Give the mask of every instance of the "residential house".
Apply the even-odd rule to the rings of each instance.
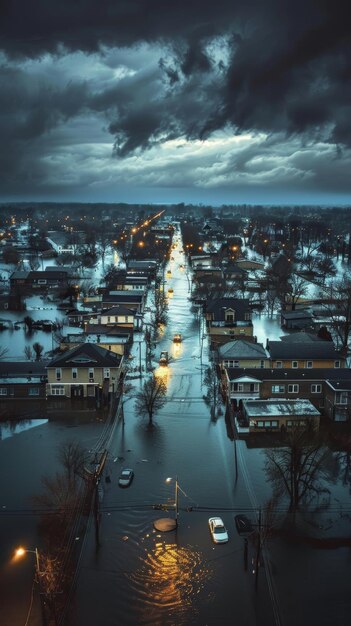
[[[70,276],[70,269],[58,267],[50,270],[33,270],[27,271],[21,270],[13,272],[10,277],[10,287],[12,291],[14,291],[19,288],[24,293],[30,293],[34,291],[40,292],[55,289],[62,289],[67,287]]]
[[[267,347],[270,357],[270,363],[272,368],[304,368],[308,369],[317,368],[340,368],[345,367],[345,359],[335,347],[333,343],[328,341],[314,341],[296,344],[286,341],[267,341]]]
[[[98,401],[106,401],[117,392],[122,372],[123,357],[92,343],[86,343],[59,354],[47,364],[48,383],[46,389],[47,397],[59,396],[69,398],[94,398]]]
[[[252,313],[250,308],[248,299],[230,298],[225,297],[207,301],[205,308],[205,316],[208,334],[213,347],[226,342],[232,338],[243,338],[254,341],[253,334]]]
[[[222,371],[223,390],[227,397],[234,412],[242,411],[243,402],[248,399],[253,400],[280,399],[289,400],[301,398],[310,400],[318,410],[324,412],[333,420],[333,412],[331,407],[345,402],[345,396],[340,400],[340,396],[331,398],[332,393],[326,383],[341,389],[346,388],[351,380],[351,370],[347,368],[337,369],[322,368],[304,369],[238,368],[225,368]]]
[[[115,305],[97,312],[92,312],[85,318],[84,323],[93,326],[94,324],[98,324],[102,326],[118,326],[133,329],[134,327],[136,316],[136,310],[128,308],[121,305]]]
[[[315,429],[319,429],[320,417],[320,413],[309,400],[275,401],[268,400],[264,401],[245,401],[243,408],[243,417],[247,424],[250,432],[279,432],[282,430],[288,430],[296,426],[303,427],[312,422]]]
[[[60,231],[48,231],[47,241],[52,247],[58,255],[65,253],[76,254],[80,246],[85,243],[85,233],[81,231],[68,232]]]
[[[312,314],[309,310],[303,309],[290,311],[282,310],[281,313],[281,326],[288,330],[300,330],[307,327],[311,327],[313,324],[313,318]]]
[[[221,368],[264,368],[269,367],[270,363],[269,356],[262,344],[250,342],[242,339],[238,339],[236,340],[227,342],[219,346],[218,351],[218,360]]]
[[[76,347],[82,344],[91,343],[98,345],[103,348],[110,351],[124,356],[128,354],[132,341],[131,333],[113,333],[105,332],[105,327],[99,325],[98,331],[88,332],[87,331],[80,333],[69,333],[61,339],[60,345],[60,349],[64,350]],[[95,325],[90,325],[89,328],[92,329]]]
[[[327,415],[332,421],[341,422],[346,422],[351,421],[351,379],[345,380],[333,380],[327,379],[325,387],[325,411]],[[342,371],[351,371],[346,369]]]
[[[46,369],[47,361],[0,361],[0,400],[26,399],[26,400],[46,398],[46,386],[47,376]]]

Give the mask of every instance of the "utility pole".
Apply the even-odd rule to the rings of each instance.
[[[259,508],[258,523],[258,528],[257,547],[255,563],[255,586],[257,590],[258,580],[258,576],[259,562],[261,546],[261,508]]]

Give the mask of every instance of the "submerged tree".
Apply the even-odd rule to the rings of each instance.
[[[159,325],[167,323],[168,315],[168,302],[167,297],[163,290],[159,288],[156,288],[154,293],[153,300],[153,318],[152,322],[156,330]]]
[[[329,471],[330,452],[324,445],[319,435],[315,430],[312,424],[309,423],[303,427],[297,425],[288,430],[285,436],[284,447],[267,449],[266,453],[265,472],[272,484],[274,496],[278,498],[284,496],[289,496],[289,510],[296,510],[302,503],[322,494],[328,493],[328,489],[323,484],[323,478],[327,478]]]
[[[219,382],[215,370],[211,367],[207,367],[204,378],[204,383],[207,388],[207,392],[204,398],[206,404],[210,406],[211,410],[211,416],[214,418],[216,414],[216,410],[218,402],[219,388]]]
[[[136,413],[140,416],[144,416],[146,412],[149,418],[149,426],[152,426],[153,422],[153,416],[156,411],[163,407],[166,402],[166,396],[167,388],[165,382],[158,376],[153,375],[145,381],[140,391],[136,394],[135,409]]]

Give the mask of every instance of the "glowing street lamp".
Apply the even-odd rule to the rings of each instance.
[[[24,556],[25,553],[31,553],[35,554],[36,560],[36,571],[39,576],[40,570],[39,552],[37,548],[33,549],[35,550],[28,549],[22,548],[24,547],[20,547],[16,550],[15,555],[15,557],[19,558],[23,556]]]
[[[178,520],[179,512],[178,503],[179,489],[178,478],[176,475],[175,482],[175,505],[174,503],[175,509],[175,517],[176,521]],[[175,480],[171,477],[169,477],[166,479],[166,483],[169,483],[173,481],[171,480]]]

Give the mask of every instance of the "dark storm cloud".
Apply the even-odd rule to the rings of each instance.
[[[180,0],[173,2],[161,0],[54,0],[3,0],[0,12],[0,48],[5,58],[0,74],[0,130],[3,141],[0,147],[0,163],[3,177],[8,181],[13,177],[45,177],[45,163],[39,163],[41,149],[55,147],[50,142],[56,129],[85,113],[93,114],[110,133],[115,155],[122,159],[173,139],[184,138],[205,140],[217,131],[230,128],[232,133],[265,133],[271,138],[270,150],[274,151],[274,136],[302,140],[351,146],[351,55],[349,3],[344,0],[247,0],[240,2],[233,0]],[[55,84],[55,77],[28,74],[28,63],[51,56],[59,62],[71,53],[81,53],[93,63],[99,57],[102,67],[119,68],[123,54],[129,72],[113,81],[99,82],[97,72],[91,80],[88,62],[68,80]],[[155,58],[145,57],[144,68],[135,52],[144,42],[154,51]],[[69,148],[69,138],[61,132],[59,140]],[[240,171],[240,156],[231,163]],[[345,159],[341,149],[339,159]]]

